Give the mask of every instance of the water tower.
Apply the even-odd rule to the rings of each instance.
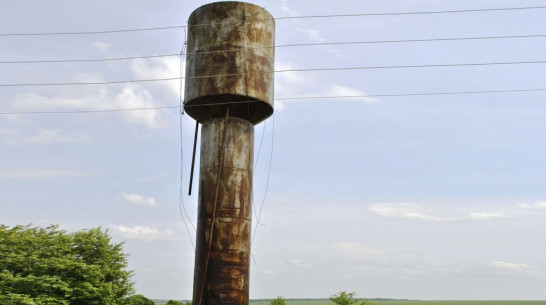
[[[274,44],[274,19],[264,8],[248,3],[231,1],[211,3],[198,8],[189,16],[185,82],[185,112],[202,125],[201,138],[198,213],[194,278],[193,305],[247,305],[249,301],[249,279],[253,164],[254,126],[273,114]]]

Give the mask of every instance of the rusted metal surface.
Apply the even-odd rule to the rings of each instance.
[[[249,305],[249,278],[253,153],[254,137],[254,126],[273,114],[274,29],[274,18],[261,7],[247,3],[227,1],[208,4],[196,9],[189,18],[186,62],[185,111],[198,122],[202,123],[199,199],[193,301],[193,305]]]
[[[231,118],[215,118],[204,122],[201,134],[201,146],[200,177],[197,236],[193,299],[194,305],[248,305],[249,297],[249,277],[252,185],[254,130],[253,124],[245,119]],[[210,242],[210,253],[209,250],[209,239],[212,229],[214,233]],[[223,141],[223,161],[220,157]],[[220,162],[223,166],[219,172]],[[225,141],[222,140],[225,131]],[[220,171],[222,177],[217,177]],[[218,188],[217,200],[215,199]]]
[[[228,1],[208,4],[196,9],[191,15],[188,22],[188,36],[186,61],[185,110],[188,114],[201,123],[211,118],[224,116],[228,104],[231,112],[230,116],[242,118],[256,124],[264,120],[273,113],[274,43],[274,21],[272,16],[261,7],[249,3]],[[230,103],[225,105],[217,104]]]

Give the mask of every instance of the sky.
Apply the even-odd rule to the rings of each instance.
[[[453,299],[546,299],[546,66],[546,8],[478,12],[467,10],[546,6],[545,0],[390,0],[342,1],[265,0],[252,2],[267,9],[275,18],[324,15],[381,14],[322,18],[276,19],[275,115],[255,127],[254,220],[250,289],[250,298],[325,298],[339,291],[353,291],[362,298]],[[184,89],[181,80],[87,85],[69,85],[80,82],[106,82],[184,77],[184,55],[185,25],[191,12],[208,1],[127,1],[0,0],[0,34],[85,32],[170,27],[161,30],[65,35],[0,35],[0,223],[8,225],[58,225],[69,231],[98,227],[106,228],[115,242],[123,242],[138,292],[150,298],[188,299],[192,298],[197,191],[187,196],[195,120],[177,109]],[[172,54],[162,57],[104,61],[72,61],[82,59],[104,59]],[[467,11],[437,14],[386,14],[435,11]],[[7,86],[13,84],[61,84],[67,85]],[[506,38],[452,40],[456,38],[498,37]],[[334,68],[330,70],[297,71],[319,68]],[[67,62],[28,63],[47,60]],[[335,42],[361,42],[349,44],[327,44]]]

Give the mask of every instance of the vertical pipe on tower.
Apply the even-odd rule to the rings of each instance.
[[[228,1],[208,4],[196,9],[189,18],[186,64],[186,86],[184,108],[189,115],[203,125],[201,133],[200,167],[197,234],[193,297],[193,305],[249,305],[249,281],[252,187],[254,126],[273,114],[274,21],[271,15],[261,7],[249,3]]]

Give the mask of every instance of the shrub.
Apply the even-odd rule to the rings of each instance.
[[[138,294],[140,295],[133,295],[127,298],[126,301],[126,305],[155,305],[155,303],[154,301],[147,298],[142,295]]]
[[[279,296],[280,297],[276,297],[278,298],[276,299],[271,300],[270,305],[287,305],[286,301],[283,297]]]
[[[366,300],[360,299],[356,299],[353,297],[357,294],[355,292],[351,292],[341,291],[339,293],[332,295],[329,299],[337,305],[371,305],[372,303]]]
[[[191,305],[191,302],[189,302],[185,303],[180,301],[174,300],[170,300],[164,305]]]

